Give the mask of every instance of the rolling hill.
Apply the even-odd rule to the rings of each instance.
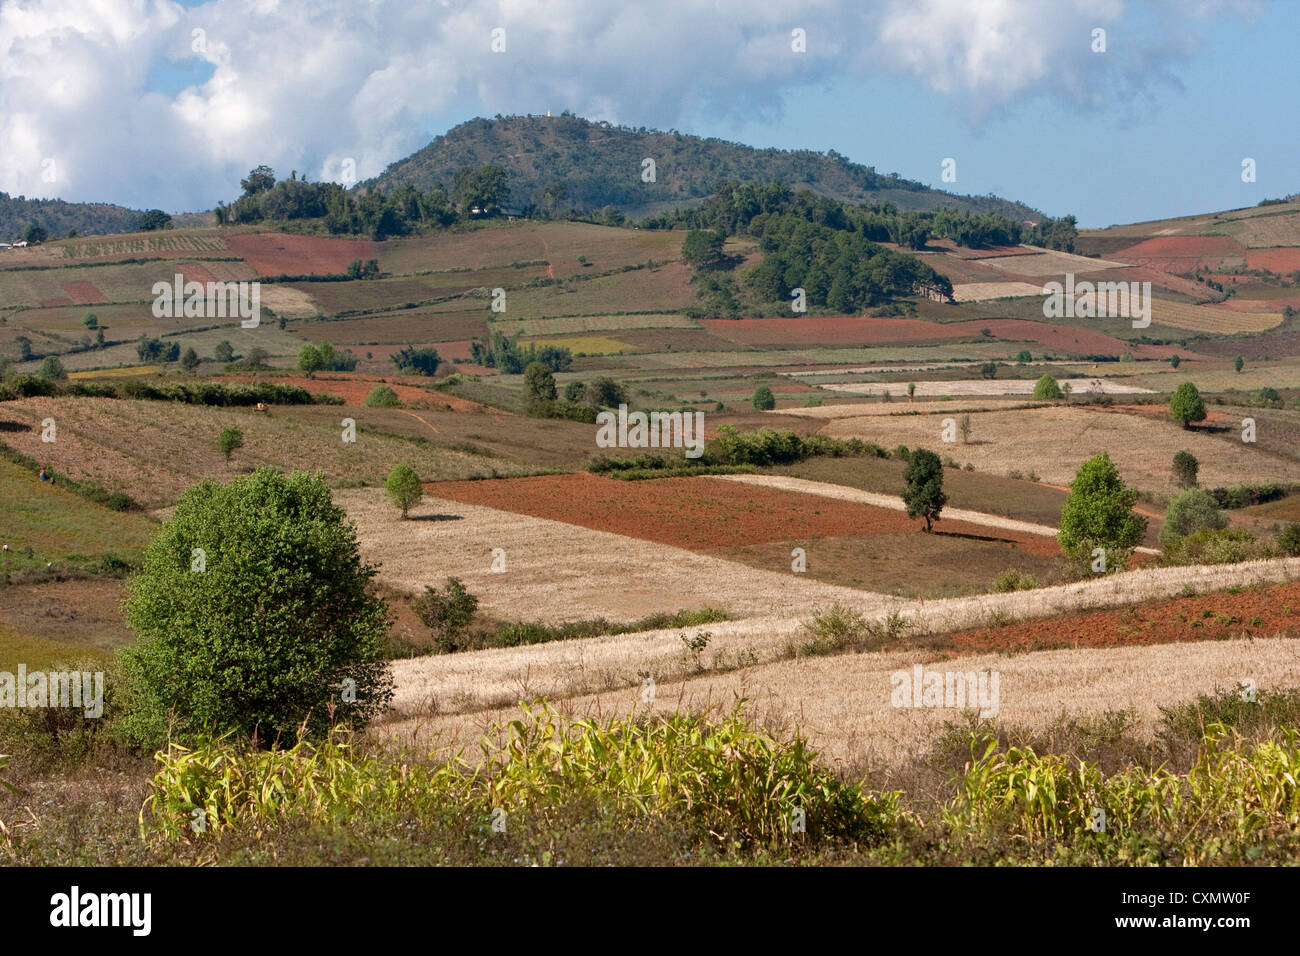
[[[723,140],[662,131],[616,126],[565,114],[558,116],[518,116],[474,119],[457,126],[412,155],[389,166],[381,175],[357,186],[385,191],[410,183],[421,189],[449,183],[458,168],[496,164],[508,172],[510,191],[509,206],[544,205],[548,186],[563,185],[565,197],[555,204],[557,209],[589,211],[612,205],[631,215],[651,214],[708,197],[716,184],[731,179],[768,183],[780,181],[846,202],[892,202],[903,210],[950,207],[975,212],[995,212],[1014,219],[1040,219],[1042,214],[1022,204],[997,198],[954,195],[853,162],[834,151],[759,149]],[[642,182],[644,159],[655,159],[655,182]]]
[[[72,229],[83,235],[133,232],[141,211],[106,203],[72,203],[56,199],[31,199],[0,193],[0,242],[19,238],[29,222],[34,222],[45,229],[53,237],[66,236]]]

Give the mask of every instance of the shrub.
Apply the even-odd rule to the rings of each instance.
[[[1044,374],[1036,383],[1033,392],[1033,398],[1049,400],[1063,398],[1062,393],[1056,380],[1050,374]]]
[[[751,400],[753,407],[757,410],[771,410],[775,408],[775,398],[770,388],[765,385],[761,385],[756,388]]]
[[[1278,533],[1275,540],[1278,547],[1284,554],[1294,557],[1300,555],[1300,522],[1290,522]]]
[[[1204,564],[1226,564],[1271,557],[1271,551],[1266,545],[1257,541],[1250,531],[1243,529],[1207,529],[1194,532],[1169,544],[1162,553],[1162,563],[1173,565]]]
[[[578,381],[571,381],[565,386],[564,397],[567,402],[573,403],[577,403],[581,402],[586,392],[586,386],[582,383]]]
[[[1171,500],[1158,536],[1163,546],[1202,529],[1220,530],[1227,526],[1227,517],[1220,511],[1214,496],[1202,489],[1190,489]]]
[[[1020,350],[1016,356],[1016,361],[1021,364],[1026,364],[1032,362],[1032,356],[1029,350]]]
[[[588,385],[588,399],[592,405],[602,408],[615,407],[628,401],[627,387],[607,376],[599,376]]]
[[[392,360],[399,371],[405,374],[417,374],[429,377],[434,376],[442,360],[436,349],[427,347],[418,349],[408,346],[393,355]]]
[[[1039,583],[1034,575],[1025,573],[1015,568],[1009,568],[1000,575],[995,584],[995,590],[1000,593],[1004,593],[1039,588]]]
[[[548,403],[555,400],[557,392],[555,377],[551,369],[546,365],[540,362],[532,362],[524,369],[524,377],[526,396],[530,404]]]
[[[402,520],[407,518],[409,509],[419,502],[424,494],[418,474],[409,464],[401,463],[394,467],[385,481],[385,490],[391,502],[400,509]]]
[[[216,443],[218,449],[223,455],[228,466],[233,452],[244,445],[244,437],[242,431],[236,426],[226,426],[220,433]]]
[[[424,594],[413,602],[413,609],[422,622],[433,631],[437,647],[442,653],[461,649],[461,642],[477,610],[479,599],[467,592],[459,578],[449,577],[442,591],[426,585]]]
[[[295,472],[287,476],[263,468],[223,486],[207,480],[186,492],[147,549],[125,605],[127,622],[137,633],[137,643],[119,653],[127,675],[128,707],[122,719],[127,735],[141,744],[156,745],[168,737],[183,742],[209,731],[255,736],[264,745],[278,737],[321,736],[335,720],[362,726],[387,707],[393,685],[381,653],[387,625],[385,604],[368,592],[375,570],[361,562],[355,532],[320,478]]]
[[[386,385],[376,385],[368,394],[364,402],[365,407],[392,408],[399,406],[400,402],[396,393],[392,388]]]
[[[68,379],[67,371],[58,357],[53,355],[47,355],[42,361],[36,374],[41,379],[51,382]]]
[[[1196,486],[1199,467],[1199,462],[1190,452],[1180,451],[1173,456],[1172,471],[1174,480],[1180,487],[1189,488]]]

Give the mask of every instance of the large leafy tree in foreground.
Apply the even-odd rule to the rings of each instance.
[[[1087,559],[1097,547],[1107,551],[1107,565],[1113,569],[1123,564],[1112,559],[1135,547],[1147,531],[1147,519],[1131,511],[1138,495],[1135,489],[1127,489],[1108,453],[1102,453],[1083,462],[1070,486],[1070,493],[1063,507],[1058,540],[1066,554],[1077,559]]]
[[[375,570],[361,561],[353,529],[320,478],[299,473],[284,476],[265,468],[224,485],[206,481],[187,492],[150,544],[126,602],[127,622],[138,633],[138,643],[120,654],[128,677],[125,728],[140,743],[156,744],[167,738],[187,740],[202,732],[235,731],[263,742],[294,740],[302,724],[310,737],[324,734],[332,721],[362,726],[387,706],[393,686],[383,653],[386,607],[367,587]]]

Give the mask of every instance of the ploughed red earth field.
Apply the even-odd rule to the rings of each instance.
[[[1091,329],[1020,319],[985,319],[948,323],[939,323],[913,319],[844,316],[840,317],[758,318],[731,320],[700,320],[700,325],[712,334],[749,346],[874,345],[896,345],[938,341],[975,340],[985,338],[983,330],[988,329],[994,338],[1018,342],[1033,342],[1050,349],[1083,354],[1122,354],[1129,351],[1136,358],[1164,359],[1178,350],[1172,347],[1135,345]]]
[[[584,473],[492,480],[440,482],[424,485],[427,495],[566,523],[688,549],[725,548],[765,542],[919,532],[924,523],[895,510],[706,477],[680,477],[633,481],[625,481]],[[1006,542],[1032,554],[1051,555],[1060,553],[1055,538],[942,519],[934,524],[937,532]]]
[[[88,281],[74,281],[63,283],[60,287],[72,300],[73,304],[81,305],[103,303],[109,301],[93,283]]]
[[[227,240],[229,248],[240,256],[262,276],[321,274],[345,273],[350,263],[356,260],[364,261],[375,257],[372,242],[361,240],[259,233],[230,235]]]
[[[1245,636],[1261,638],[1300,632],[1300,582],[1281,585],[1249,588],[1237,592],[1153,601],[1121,608],[1034,620],[998,627],[967,630],[938,637],[937,646],[962,652],[1023,651],[1067,647],[1109,647],[1206,640],[1223,640]]]
[[[1300,248],[1290,247],[1289,248],[1251,249],[1247,255],[1247,265],[1249,269],[1265,270],[1284,275],[1300,269]]]

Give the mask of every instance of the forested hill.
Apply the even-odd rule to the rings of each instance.
[[[44,229],[50,238],[66,237],[72,229],[82,235],[132,232],[135,228],[141,212],[116,205],[104,203],[71,203],[55,199],[32,199],[16,197],[0,192],[0,242],[7,242],[21,238],[28,224],[33,222]]]
[[[456,169],[496,164],[506,170],[510,192],[506,206],[520,210],[532,203],[544,211],[562,214],[573,208],[585,213],[613,205],[633,217],[656,212],[711,196],[715,186],[730,180],[764,183],[779,181],[849,203],[892,202],[901,210],[934,210],[945,207],[977,213],[994,212],[1014,220],[1039,220],[1042,214],[1025,205],[989,196],[957,196],[852,162],[832,150],[826,153],[755,148],[712,138],[608,125],[565,114],[556,117],[522,116],[475,119],[459,125],[414,154],[389,166],[381,176],[360,185],[386,191],[409,183],[424,191],[439,183],[449,187]],[[644,159],[654,159],[654,182],[643,182]]]

